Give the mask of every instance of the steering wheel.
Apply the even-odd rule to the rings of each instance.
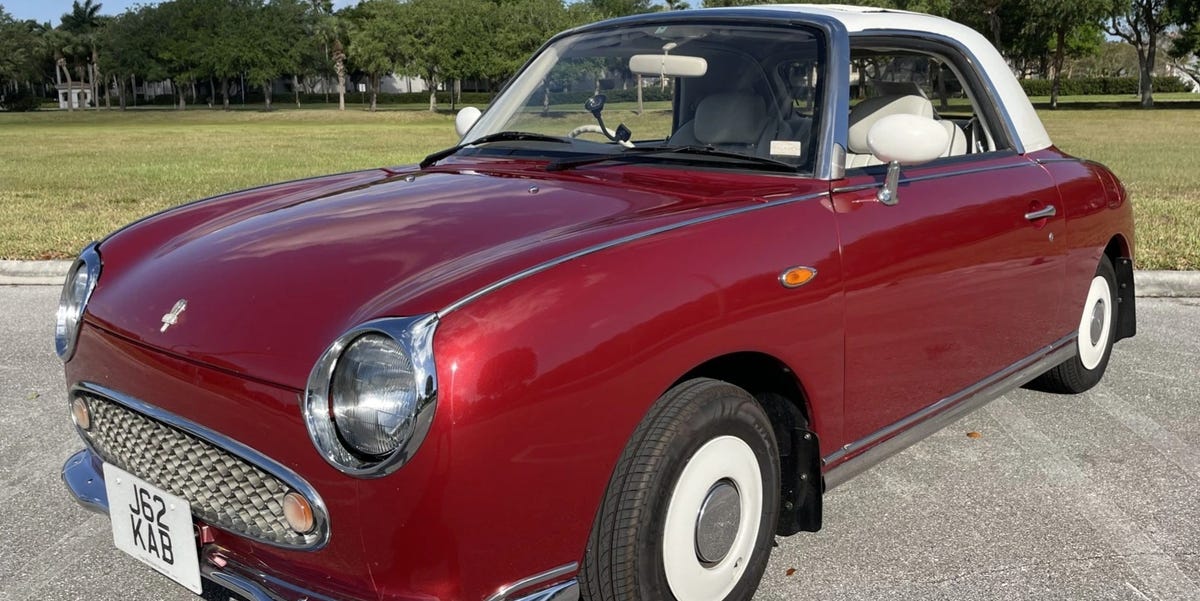
[[[599,134],[611,139],[616,137],[616,134],[610,130],[602,129],[598,124],[588,124],[576,127],[567,134],[571,138],[576,138],[581,135],[586,134]],[[618,143],[627,148],[631,148],[635,146],[632,142],[625,141]]]

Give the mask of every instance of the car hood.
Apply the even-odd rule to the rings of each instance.
[[[765,178],[776,183],[747,193],[746,182],[737,177],[698,178],[663,169],[604,169],[551,176],[542,170],[494,168],[488,171],[461,168],[436,171],[375,170],[272,186],[199,202],[160,214],[122,230],[101,243],[102,275],[88,308],[87,322],[139,343],[260,380],[301,390],[316,358],[340,334],[363,321],[384,316],[410,316],[438,312],[453,302],[522,270],[590,246],[741,203],[760,202],[796,189],[793,178]],[[187,302],[174,324],[164,328],[164,316],[182,300]]]

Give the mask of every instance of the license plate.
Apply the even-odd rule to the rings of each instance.
[[[113,465],[105,463],[103,469],[115,546],[176,582],[198,594],[202,591],[198,558],[190,506],[185,499],[171,494]]]

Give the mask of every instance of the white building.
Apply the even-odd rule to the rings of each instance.
[[[65,109],[71,108],[82,109],[93,105],[92,90],[86,83],[80,82],[72,82],[68,87],[68,83],[60,83],[56,84],[58,96],[59,109]]]

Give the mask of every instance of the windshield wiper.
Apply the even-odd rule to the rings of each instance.
[[[448,157],[469,146],[498,142],[511,141],[537,141],[569,144],[570,142],[562,138],[548,135],[528,132],[504,131],[483,136],[474,140],[439,151],[429,155],[422,160],[419,165],[422,170]]]
[[[597,155],[556,160],[546,166],[547,171],[555,171],[566,170],[590,164],[612,161],[617,162],[635,162],[644,158],[675,154],[701,156],[742,161],[770,171],[794,173],[798,167],[777,160],[725,151],[703,146],[678,146],[674,147],[654,146],[637,146],[617,154]]]

